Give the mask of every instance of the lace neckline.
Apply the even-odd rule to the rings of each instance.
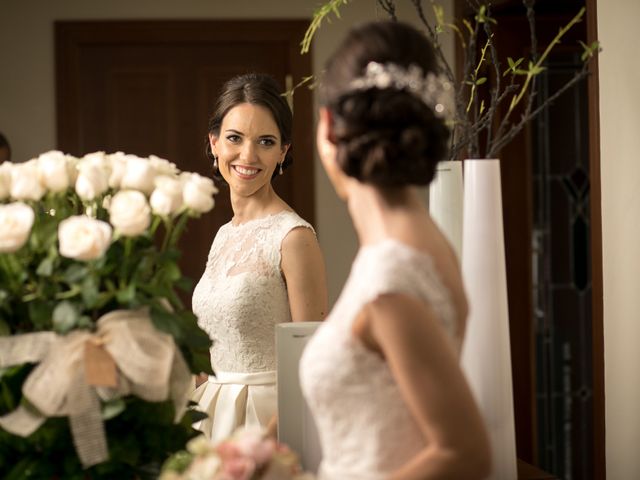
[[[280,211],[273,213],[268,214],[264,216],[253,219],[248,220],[244,222],[238,224],[234,224],[233,219],[227,224],[233,229],[240,229],[246,226],[250,225],[254,225],[263,221],[272,220],[277,217],[286,213],[292,213],[292,210],[285,209]]]

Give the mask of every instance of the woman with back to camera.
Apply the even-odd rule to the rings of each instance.
[[[319,431],[323,455],[319,476],[322,480],[383,479],[484,479],[490,472],[490,447],[484,424],[458,362],[468,308],[458,262],[451,246],[431,219],[418,186],[428,185],[433,178],[437,162],[445,157],[449,132],[442,117],[446,85],[438,78],[434,51],[427,38],[408,24],[392,22],[375,22],[353,29],[328,62],[321,84],[321,107],[317,135],[318,154],[337,193],[346,203],[361,245],[344,289],[327,319],[308,344],[300,364],[301,382]]]
[[[212,244],[205,271],[193,292],[193,309],[200,325],[212,337],[211,360],[216,376],[202,378],[192,398],[209,417],[194,425],[214,441],[226,438],[239,426],[264,427],[274,434],[277,405],[275,378],[275,325],[282,322],[322,320],[327,310],[324,263],[313,228],[276,194],[271,183],[273,178],[282,174],[291,162],[292,114],[275,81],[268,75],[248,74],[233,78],[225,84],[209,122],[207,152],[213,163],[214,175],[219,181],[228,185],[233,213],[232,220],[220,228]]]

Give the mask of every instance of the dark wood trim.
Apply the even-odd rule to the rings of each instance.
[[[593,385],[593,479],[598,480],[606,479],[605,418],[605,381],[604,370],[603,285],[602,228],[601,193],[601,184],[599,96],[599,64],[597,56],[591,63],[588,84],[589,145],[590,180],[591,197],[590,206],[592,277],[592,333]],[[598,38],[597,21],[597,0],[586,0],[587,43],[590,44]]]

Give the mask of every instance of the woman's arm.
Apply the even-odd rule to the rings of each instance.
[[[291,314],[293,321],[318,321],[323,319],[327,312],[327,296],[325,267],[321,251],[315,235],[309,228],[299,227],[290,231],[283,240],[281,247],[281,267],[286,282]]]
[[[415,420],[425,436],[427,447],[410,461],[390,476],[393,480],[425,479],[483,479],[490,473],[491,456],[488,437],[478,409],[460,367],[450,340],[431,309],[422,302],[410,296],[399,294],[388,294],[379,297],[367,305],[354,324],[354,334],[360,337],[368,347],[381,354],[387,361],[404,399]]]

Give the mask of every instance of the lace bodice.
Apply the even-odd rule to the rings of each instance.
[[[220,228],[212,244],[205,270],[193,293],[192,306],[201,328],[207,332],[213,341],[211,352],[212,367],[217,371],[250,373],[275,370],[275,324],[291,321],[287,292],[280,266],[282,241],[291,230],[297,227],[313,228],[293,211],[284,211],[235,226],[230,222]]]
[[[441,281],[431,257],[396,240],[388,239],[380,243],[361,248],[355,260],[348,280],[341,295],[328,318],[309,342],[303,354],[300,367],[301,384],[319,431],[323,454],[320,475],[322,479],[342,480],[361,479],[374,480],[399,467],[425,446],[425,440],[405,404],[387,363],[377,354],[366,348],[359,339],[352,334],[352,323],[364,305],[384,293],[403,293],[422,299],[433,308],[453,340],[455,328],[455,312],[449,292]]]

